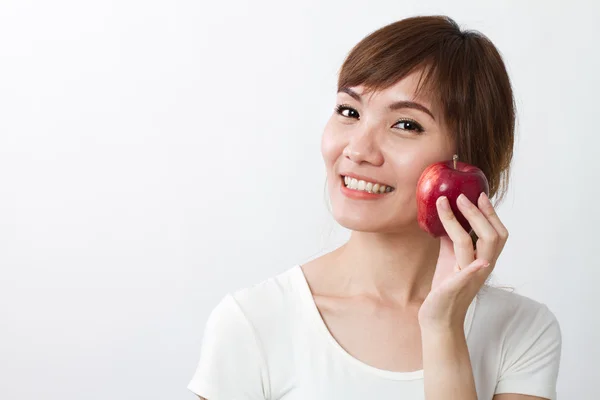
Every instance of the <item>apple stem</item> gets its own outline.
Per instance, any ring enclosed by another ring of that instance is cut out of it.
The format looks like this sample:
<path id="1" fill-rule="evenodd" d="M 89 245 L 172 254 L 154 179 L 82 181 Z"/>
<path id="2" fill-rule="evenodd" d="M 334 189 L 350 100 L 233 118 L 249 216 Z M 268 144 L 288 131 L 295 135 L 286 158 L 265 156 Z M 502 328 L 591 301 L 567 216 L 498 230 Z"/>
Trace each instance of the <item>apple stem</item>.
<path id="1" fill-rule="evenodd" d="M 458 156 L 456 153 L 453 157 L 453 165 L 454 169 L 457 169 L 457 164 Z"/>

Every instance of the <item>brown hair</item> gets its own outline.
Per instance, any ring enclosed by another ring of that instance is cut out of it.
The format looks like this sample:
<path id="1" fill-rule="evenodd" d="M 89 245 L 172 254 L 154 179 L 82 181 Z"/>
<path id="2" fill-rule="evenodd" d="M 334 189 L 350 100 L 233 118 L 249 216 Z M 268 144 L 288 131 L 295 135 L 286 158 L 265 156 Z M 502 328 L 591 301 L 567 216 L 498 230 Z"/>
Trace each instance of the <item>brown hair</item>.
<path id="1" fill-rule="evenodd" d="M 491 41 L 480 32 L 471 30 L 462 31 L 454 20 L 446 16 L 416 16 L 392 23 L 368 35 L 349 52 L 339 72 L 338 89 L 361 85 L 365 85 L 365 93 L 386 89 L 420 67 L 424 72 L 418 85 L 417 94 L 424 88 L 438 106 L 454 139 L 460 160 L 477 166 L 483 171 L 489 182 L 490 198 L 494 197 L 497 205 L 506 194 L 513 151 L 515 120 L 515 106 L 510 81 L 501 56 Z"/>

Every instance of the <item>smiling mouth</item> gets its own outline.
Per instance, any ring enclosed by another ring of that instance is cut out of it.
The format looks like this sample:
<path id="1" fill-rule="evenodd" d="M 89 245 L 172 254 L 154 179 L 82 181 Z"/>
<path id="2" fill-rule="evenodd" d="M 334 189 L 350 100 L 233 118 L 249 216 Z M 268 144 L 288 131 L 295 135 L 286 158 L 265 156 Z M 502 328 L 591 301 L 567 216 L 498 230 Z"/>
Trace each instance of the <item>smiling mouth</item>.
<path id="1" fill-rule="evenodd" d="M 395 190 L 393 187 L 378 183 L 361 180 L 342 175 L 339 176 L 342 180 L 342 184 L 347 188 L 351 190 L 361 191 L 363 192 L 375 194 L 382 194 L 389 193 Z"/>

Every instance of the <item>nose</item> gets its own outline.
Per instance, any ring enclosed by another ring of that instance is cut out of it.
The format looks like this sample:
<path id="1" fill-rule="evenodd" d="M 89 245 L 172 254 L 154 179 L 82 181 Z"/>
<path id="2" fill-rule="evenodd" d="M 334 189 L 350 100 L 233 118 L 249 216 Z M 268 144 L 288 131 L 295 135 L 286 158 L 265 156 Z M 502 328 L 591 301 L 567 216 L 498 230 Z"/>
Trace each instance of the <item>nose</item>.
<path id="1" fill-rule="evenodd" d="M 383 156 L 375 140 L 374 131 L 366 131 L 359 134 L 354 135 L 343 151 L 343 155 L 358 164 L 366 162 L 376 166 L 383 164 Z"/>

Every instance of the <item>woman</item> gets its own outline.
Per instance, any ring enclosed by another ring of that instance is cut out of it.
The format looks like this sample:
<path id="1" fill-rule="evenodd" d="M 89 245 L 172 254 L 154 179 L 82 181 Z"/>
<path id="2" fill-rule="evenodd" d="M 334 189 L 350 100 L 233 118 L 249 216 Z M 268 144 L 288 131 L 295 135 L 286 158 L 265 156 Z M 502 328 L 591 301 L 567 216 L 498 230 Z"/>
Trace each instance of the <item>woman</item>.
<path id="1" fill-rule="evenodd" d="M 474 230 L 469 233 L 461 227 L 443 195 L 435 203 L 448 235 L 436 239 L 418 227 L 415 195 L 418 178 L 428 165 L 457 156 L 463 161 L 478 166 L 489 179 L 490 196 L 500 200 L 505 192 L 512 151 L 515 120 L 513 93 L 504 64 L 494 45 L 481 33 L 461 30 L 450 17 L 410 17 L 384 27 L 365 38 L 351 50 L 339 73 L 337 105 L 323 132 L 321 151 L 326 165 L 333 214 L 338 223 L 351 230 L 350 240 L 338 249 L 255 285 L 226 295 L 211 313 L 204 334 L 199 365 L 188 387 L 201 398 L 212 400 L 255 399 L 428 399 L 492 399 L 499 400 L 554 399 L 561 349 L 560 327 L 553 313 L 543 304 L 513 293 L 485 285 L 509 235 L 484 192 L 474 205 L 462 196 L 457 205 Z"/>

